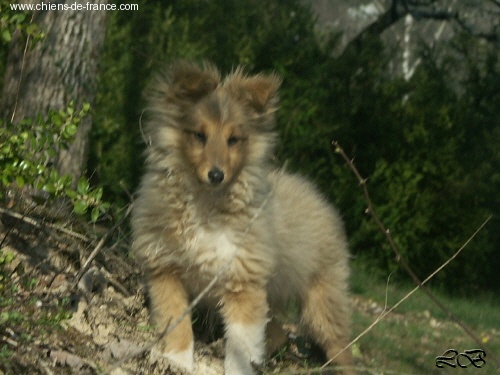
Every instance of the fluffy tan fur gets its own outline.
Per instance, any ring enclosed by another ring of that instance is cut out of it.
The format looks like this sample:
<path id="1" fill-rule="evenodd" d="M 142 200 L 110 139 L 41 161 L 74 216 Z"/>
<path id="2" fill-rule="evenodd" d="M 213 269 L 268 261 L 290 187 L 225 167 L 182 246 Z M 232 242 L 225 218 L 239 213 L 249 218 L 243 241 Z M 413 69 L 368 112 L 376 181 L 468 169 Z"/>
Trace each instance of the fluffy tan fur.
<path id="1" fill-rule="evenodd" d="M 149 87 L 148 118 L 144 130 L 148 141 L 146 169 L 133 210 L 133 250 L 144 264 L 149 286 L 153 318 L 160 329 L 175 321 L 193 297 L 203 289 L 221 269 L 226 270 L 204 300 L 220 310 L 226 329 L 226 347 L 225 370 L 227 375 L 254 374 L 252 363 L 261 364 L 264 359 L 265 327 L 273 313 L 282 309 L 287 298 L 295 296 L 301 300 L 303 326 L 331 358 L 347 344 L 349 335 L 348 268 L 347 242 L 340 216 L 306 179 L 272 168 L 270 162 L 276 138 L 274 126 L 280 80 L 275 74 L 246 76 L 240 68 L 223 79 L 215 67 L 207 64 L 202 67 L 188 62 L 179 62 L 173 65 Z M 193 337 L 190 320 L 188 317 L 164 339 L 165 355 L 188 372 L 193 371 Z M 336 358 L 337 363 L 348 366 L 351 361 L 348 349 Z"/>

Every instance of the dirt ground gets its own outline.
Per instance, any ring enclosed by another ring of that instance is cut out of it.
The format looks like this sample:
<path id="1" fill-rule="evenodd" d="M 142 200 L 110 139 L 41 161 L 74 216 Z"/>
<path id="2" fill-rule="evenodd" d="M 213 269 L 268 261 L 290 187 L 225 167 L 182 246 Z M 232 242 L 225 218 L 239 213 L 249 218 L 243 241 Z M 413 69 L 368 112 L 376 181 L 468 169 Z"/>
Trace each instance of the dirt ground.
<path id="1" fill-rule="evenodd" d="M 156 344 L 159 334 L 150 323 L 144 286 L 139 265 L 127 254 L 129 240 L 126 233 L 119 228 L 112 233 L 95 227 L 59 225 L 45 222 L 35 217 L 23 216 L 4 210 L 0 215 L 0 292 L 0 374 L 113 374 L 180 374 L 162 356 Z M 197 341 L 195 349 L 196 375 L 223 374 L 223 338 L 207 343 Z M 307 343 L 298 345 L 298 341 L 285 347 L 266 364 L 266 373 L 279 373 L 301 369 L 305 363 L 314 365 L 314 358 L 306 358 Z M 103 236 L 107 239 L 98 245 Z"/>

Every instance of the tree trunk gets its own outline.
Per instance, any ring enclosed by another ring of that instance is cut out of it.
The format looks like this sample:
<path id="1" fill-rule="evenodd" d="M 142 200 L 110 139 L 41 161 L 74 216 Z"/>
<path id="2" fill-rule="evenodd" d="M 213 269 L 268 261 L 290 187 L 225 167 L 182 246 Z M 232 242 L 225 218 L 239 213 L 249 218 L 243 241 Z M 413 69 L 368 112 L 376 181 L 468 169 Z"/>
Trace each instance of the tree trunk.
<path id="1" fill-rule="evenodd" d="M 63 109 L 73 100 L 77 109 L 86 102 L 92 105 L 95 100 L 99 58 L 104 39 L 106 23 L 106 10 L 63 10 L 35 11 L 33 20 L 46 35 L 45 39 L 38 43 L 32 48 L 23 41 L 19 35 L 14 36 L 8 58 L 1 104 L 2 115 L 14 123 L 26 117 L 33 117 L 39 113 L 45 116 L 49 109 Z M 61 175 L 71 175 L 75 182 L 85 171 L 88 154 L 90 134 L 92 123 L 91 115 L 81 121 L 74 141 L 67 150 L 60 150 L 54 163 Z M 67 0 L 58 3 L 70 6 L 75 0 Z M 94 0 L 93 4 L 106 4 L 108 0 Z M 80 3 L 85 7 L 86 1 L 79 0 L 75 3 Z M 38 3 L 40 2 L 31 0 L 28 3 Z"/>

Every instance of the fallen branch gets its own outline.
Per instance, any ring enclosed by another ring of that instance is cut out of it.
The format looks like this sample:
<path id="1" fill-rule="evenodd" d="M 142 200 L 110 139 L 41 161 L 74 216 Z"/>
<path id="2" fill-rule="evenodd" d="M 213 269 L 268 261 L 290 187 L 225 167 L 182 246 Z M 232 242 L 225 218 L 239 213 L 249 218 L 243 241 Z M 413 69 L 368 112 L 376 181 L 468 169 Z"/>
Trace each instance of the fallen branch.
<path id="1" fill-rule="evenodd" d="M 61 232 L 85 242 L 93 242 L 90 238 L 77 232 L 71 230 L 63 226 L 47 222 L 46 221 L 30 217 L 26 215 L 20 214 L 11 210 L 4 208 L 0 208 L 0 214 L 4 214 L 10 216 L 14 218 L 22 221 L 35 227 L 40 229 L 45 228 L 49 228 Z"/>

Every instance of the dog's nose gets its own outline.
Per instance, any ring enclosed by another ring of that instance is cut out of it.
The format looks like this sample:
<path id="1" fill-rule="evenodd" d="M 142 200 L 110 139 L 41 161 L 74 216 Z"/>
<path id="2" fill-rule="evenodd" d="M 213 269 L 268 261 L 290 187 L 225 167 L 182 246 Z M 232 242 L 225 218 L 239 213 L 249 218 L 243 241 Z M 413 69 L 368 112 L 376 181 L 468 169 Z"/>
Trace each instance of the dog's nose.
<path id="1" fill-rule="evenodd" d="M 220 169 L 216 167 L 213 167 L 208 173 L 208 177 L 211 184 L 217 184 L 221 183 L 224 179 L 224 172 Z"/>

